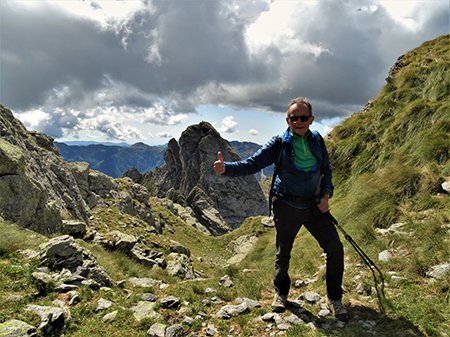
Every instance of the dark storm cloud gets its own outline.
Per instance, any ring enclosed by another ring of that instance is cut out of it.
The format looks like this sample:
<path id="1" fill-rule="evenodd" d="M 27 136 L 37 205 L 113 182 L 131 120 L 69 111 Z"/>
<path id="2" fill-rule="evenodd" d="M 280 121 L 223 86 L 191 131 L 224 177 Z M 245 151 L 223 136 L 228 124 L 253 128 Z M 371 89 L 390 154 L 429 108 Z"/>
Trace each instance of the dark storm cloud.
<path id="1" fill-rule="evenodd" d="M 448 32 L 448 3 L 437 0 L 432 7 L 426 1 L 418 14 L 420 28 L 416 33 L 401 27 L 377 1 L 334 1 L 300 2 L 284 19 L 290 34 L 279 33 L 272 41 L 253 46 L 248 42 L 247 29 L 271 9 L 268 1 L 239 2 L 224 1 L 146 1 L 131 17 L 107 20 L 104 24 L 66 12 L 57 5 L 40 1 L 30 7 L 14 1 L 1 2 L 1 103 L 18 113 L 38 110 L 49 116 L 35 123 L 36 128 L 56 137 L 89 127 L 121 140 L 127 135 L 140 136 L 136 129 L 119 125 L 117 119 L 141 118 L 141 122 L 159 125 L 173 125 L 186 121 L 188 113 L 195 113 L 199 104 L 224 105 L 237 110 L 256 110 L 285 113 L 287 104 L 293 97 L 306 96 L 314 103 L 317 120 L 347 115 L 360 108 L 379 91 L 390 67 L 398 56 L 428 40 Z M 93 12 L 100 13 L 106 3 L 98 0 L 87 5 Z"/>

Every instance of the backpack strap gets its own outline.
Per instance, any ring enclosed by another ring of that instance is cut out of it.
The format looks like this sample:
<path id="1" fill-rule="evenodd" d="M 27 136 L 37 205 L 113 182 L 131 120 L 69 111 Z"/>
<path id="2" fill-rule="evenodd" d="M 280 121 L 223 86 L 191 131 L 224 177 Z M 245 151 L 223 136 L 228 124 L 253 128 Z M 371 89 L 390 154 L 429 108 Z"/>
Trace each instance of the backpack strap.
<path id="1" fill-rule="evenodd" d="M 315 139 L 321 143 L 325 141 L 324 140 L 321 134 L 316 130 L 311 130 L 311 132 Z"/>

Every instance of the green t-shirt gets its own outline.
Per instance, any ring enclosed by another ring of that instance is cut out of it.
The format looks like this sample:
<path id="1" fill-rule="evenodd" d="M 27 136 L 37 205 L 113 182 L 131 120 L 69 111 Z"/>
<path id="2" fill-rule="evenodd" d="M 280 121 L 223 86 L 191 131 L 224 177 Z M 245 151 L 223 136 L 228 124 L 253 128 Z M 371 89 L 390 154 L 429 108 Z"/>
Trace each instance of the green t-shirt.
<path id="1" fill-rule="evenodd" d="M 291 131 L 291 142 L 294 148 L 295 154 L 295 160 L 294 162 L 297 168 L 301 169 L 307 172 L 313 168 L 317 163 L 317 158 L 312 154 L 309 146 L 309 142 L 308 138 L 310 133 L 303 137 L 296 135 Z"/>

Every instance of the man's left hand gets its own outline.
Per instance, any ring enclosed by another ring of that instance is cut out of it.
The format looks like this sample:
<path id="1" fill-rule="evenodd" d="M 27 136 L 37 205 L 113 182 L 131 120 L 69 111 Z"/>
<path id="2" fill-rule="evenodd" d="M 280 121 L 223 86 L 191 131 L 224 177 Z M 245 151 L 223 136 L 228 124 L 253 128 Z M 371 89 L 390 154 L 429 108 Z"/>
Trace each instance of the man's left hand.
<path id="1" fill-rule="evenodd" d="M 319 210 L 323 213 L 327 212 L 329 209 L 329 205 L 328 201 L 329 197 L 326 193 L 320 200 L 319 204 L 317 206 Z"/>

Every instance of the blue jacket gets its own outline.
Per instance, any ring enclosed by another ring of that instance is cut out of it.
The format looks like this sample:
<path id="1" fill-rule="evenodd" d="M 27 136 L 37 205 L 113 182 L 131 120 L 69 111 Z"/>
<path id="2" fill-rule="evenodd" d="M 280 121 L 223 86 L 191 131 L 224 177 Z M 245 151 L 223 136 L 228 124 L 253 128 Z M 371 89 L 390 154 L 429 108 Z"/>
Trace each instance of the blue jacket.
<path id="1" fill-rule="evenodd" d="M 274 185 L 274 190 L 275 194 L 280 193 L 286 195 L 304 198 L 314 198 L 320 175 L 323 174 L 321 185 L 321 195 L 327 194 L 332 197 L 334 188 L 332 182 L 332 171 L 328 153 L 322 137 L 317 133 L 308 132 L 309 143 L 311 152 L 315 155 L 318 161 L 316 168 L 306 172 L 297 168 L 294 163 L 295 154 L 291 141 L 290 127 L 282 135 L 280 159 L 278 173 Z M 252 156 L 248 159 L 236 162 L 225 162 L 225 176 L 238 176 L 251 175 L 276 162 L 277 145 L 276 144 L 277 136 L 275 136 L 270 140 Z"/>

